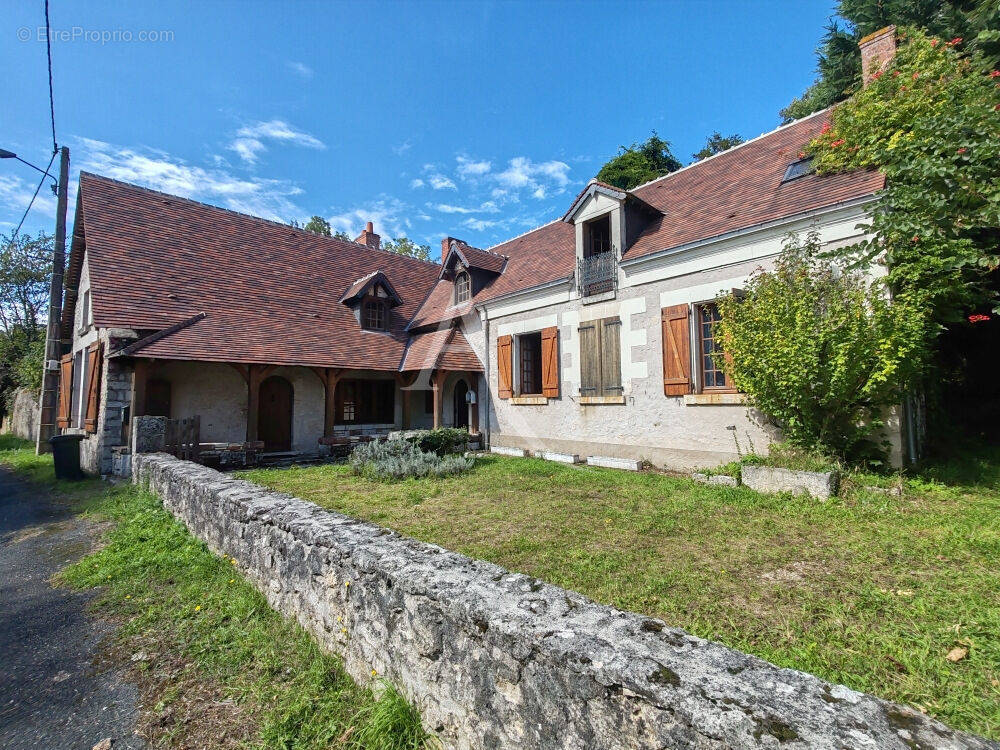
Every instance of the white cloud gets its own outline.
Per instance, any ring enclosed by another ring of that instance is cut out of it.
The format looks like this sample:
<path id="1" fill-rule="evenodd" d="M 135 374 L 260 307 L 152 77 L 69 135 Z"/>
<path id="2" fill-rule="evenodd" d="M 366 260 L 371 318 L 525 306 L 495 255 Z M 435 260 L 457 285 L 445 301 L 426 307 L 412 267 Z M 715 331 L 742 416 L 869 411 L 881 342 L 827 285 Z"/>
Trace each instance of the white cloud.
<path id="1" fill-rule="evenodd" d="M 325 149 L 326 145 L 313 135 L 299 130 L 282 120 L 277 119 L 242 127 L 238 130 L 235 137 L 228 147 L 239 155 L 246 164 L 256 164 L 260 153 L 267 150 L 266 141 L 270 141 L 309 148 L 318 149 Z"/>
<path id="2" fill-rule="evenodd" d="M 412 148 L 412 141 L 409 139 L 400 144 L 392 147 L 392 151 L 397 155 L 400 156 L 404 154 Z"/>
<path id="3" fill-rule="evenodd" d="M 462 225 L 475 231 L 483 231 L 487 229 L 499 226 L 503 224 L 503 222 L 484 220 L 469 217 L 462 222 Z"/>
<path id="4" fill-rule="evenodd" d="M 372 221 L 376 232 L 384 239 L 405 235 L 411 226 L 410 216 L 413 210 L 409 205 L 392 196 L 382 195 L 376 199 L 342 211 L 327 218 L 335 232 L 341 230 L 352 236 L 359 234 L 367 221 Z"/>
<path id="5" fill-rule="evenodd" d="M 164 152 L 151 149 L 123 147 L 91 139 L 80 139 L 81 147 L 78 151 L 78 162 L 83 170 L 96 172 L 103 175 L 176 195 L 219 205 L 234 210 L 282 222 L 305 214 L 293 199 L 304 191 L 289 181 L 254 177 L 246 178 L 239 177 L 223 169 L 209 169 L 189 164 Z"/>
<path id="6" fill-rule="evenodd" d="M 0 174 L 0 203 L 4 208 L 5 219 L 0 221 L 0 225 L 8 226 L 11 232 L 17 226 L 30 202 L 38 183 L 37 181 L 26 181 L 17 176 Z M 22 228 L 22 232 L 35 233 L 33 228 L 40 223 L 36 220 L 43 216 L 50 220 L 55 218 L 56 205 L 55 198 L 48 186 L 52 181 L 45 180 L 46 184 L 42 185 Z M 45 231 L 52 232 L 52 226 Z"/>
<path id="7" fill-rule="evenodd" d="M 490 172 L 492 166 L 491 162 L 486 160 L 476 161 L 463 156 L 458 156 L 456 159 L 458 163 L 457 171 L 458 175 L 464 178 L 480 176 Z"/>
<path id="8" fill-rule="evenodd" d="M 414 178 L 410 183 L 411 189 L 417 189 L 424 186 L 424 181 L 419 178 Z"/>
<path id="9" fill-rule="evenodd" d="M 510 159 L 506 170 L 495 175 L 495 179 L 505 188 L 509 190 L 519 190 L 526 189 L 531 191 L 533 196 L 540 199 L 547 197 L 549 189 L 555 188 L 555 194 L 561 193 L 569 181 L 569 165 L 561 161 L 554 160 L 538 163 L 533 162 L 530 158 L 521 156 Z"/>
<path id="10" fill-rule="evenodd" d="M 428 204 L 429 207 L 443 213 L 450 214 L 469 214 L 477 212 L 478 209 L 471 208 L 446 204 Z"/>
<path id="11" fill-rule="evenodd" d="M 455 182 L 449 178 L 439 173 L 428 175 L 428 182 L 433 189 L 437 190 L 448 189 L 457 190 L 457 186 Z"/>
<path id="12" fill-rule="evenodd" d="M 287 61 L 286 66 L 298 75 L 305 79 L 311 79 L 314 75 L 314 70 L 304 63 L 296 61 Z"/>

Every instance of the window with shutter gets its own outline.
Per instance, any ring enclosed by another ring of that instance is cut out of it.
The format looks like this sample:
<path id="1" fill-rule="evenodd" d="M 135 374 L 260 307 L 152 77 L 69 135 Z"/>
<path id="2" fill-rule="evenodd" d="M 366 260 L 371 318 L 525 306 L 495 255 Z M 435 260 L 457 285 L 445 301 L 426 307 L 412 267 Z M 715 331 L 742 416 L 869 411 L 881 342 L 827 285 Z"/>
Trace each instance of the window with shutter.
<path id="1" fill-rule="evenodd" d="M 102 350 L 100 342 L 92 345 L 88 350 L 88 370 L 90 374 L 88 385 L 87 394 L 84 426 L 86 431 L 92 433 L 97 432 L 97 427 L 100 398 L 100 390 L 102 363 Z"/>
<path id="2" fill-rule="evenodd" d="M 542 395 L 551 398 L 558 398 L 560 393 L 559 378 L 559 364 L 558 327 L 553 326 L 543 329 L 541 333 L 542 368 Z"/>
<path id="3" fill-rule="evenodd" d="M 623 392 L 621 380 L 620 347 L 620 337 L 621 321 L 617 316 L 581 323 L 579 328 L 581 377 L 580 392 L 581 396 L 621 396 Z"/>
<path id="4" fill-rule="evenodd" d="M 57 420 L 57 428 L 69 428 L 71 421 L 72 389 L 73 381 L 73 356 L 69 354 L 62 357 L 60 363 L 60 381 Z"/>
<path id="5" fill-rule="evenodd" d="M 702 389 L 706 391 L 717 391 L 736 392 L 724 370 L 726 355 L 718 339 L 718 323 L 721 319 L 720 311 L 715 303 L 706 303 L 697 306 L 698 324 L 699 361 Z"/>
<path id="6" fill-rule="evenodd" d="M 497 345 L 498 392 L 498 398 L 505 399 L 509 398 L 513 395 L 512 380 L 512 336 L 508 335 L 498 337 Z"/>
<path id="7" fill-rule="evenodd" d="M 690 344 L 690 321 L 689 306 L 684 304 L 664 308 L 661 313 L 663 368 L 663 377 L 664 395 L 669 396 L 681 396 L 692 392 Z"/>

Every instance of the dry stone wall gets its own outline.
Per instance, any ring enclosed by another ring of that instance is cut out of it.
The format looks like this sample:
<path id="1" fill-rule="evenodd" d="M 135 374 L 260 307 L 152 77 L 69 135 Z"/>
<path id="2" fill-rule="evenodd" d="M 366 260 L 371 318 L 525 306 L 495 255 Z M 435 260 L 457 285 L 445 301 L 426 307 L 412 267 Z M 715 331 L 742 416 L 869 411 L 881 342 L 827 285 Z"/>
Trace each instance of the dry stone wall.
<path id="1" fill-rule="evenodd" d="M 661 621 L 596 604 L 581 595 L 418 541 L 159 452 L 133 456 L 133 479 L 157 492 L 166 507 L 216 552 L 231 556 L 277 610 L 295 618 L 328 649 L 342 655 L 348 671 L 359 681 L 371 680 L 373 673 L 394 683 L 417 705 L 428 729 L 437 733 L 446 747 L 465 749 L 736 748 L 842 748 L 901 749 L 996 748 L 1000 745 L 953 731 L 915 711 L 769 663 L 667 626 Z"/>
<path id="2" fill-rule="evenodd" d="M 40 411 L 38 402 L 39 398 L 37 393 L 28 389 L 18 389 L 11 400 L 9 412 L 4 421 L 4 430 L 20 438 L 34 442 L 37 438 Z"/>

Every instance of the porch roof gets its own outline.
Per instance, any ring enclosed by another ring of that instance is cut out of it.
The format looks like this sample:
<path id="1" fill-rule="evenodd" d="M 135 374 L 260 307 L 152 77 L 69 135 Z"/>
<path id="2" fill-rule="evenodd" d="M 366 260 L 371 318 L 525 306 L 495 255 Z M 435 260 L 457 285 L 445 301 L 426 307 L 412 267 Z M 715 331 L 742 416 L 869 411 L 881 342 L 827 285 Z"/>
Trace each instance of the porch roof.
<path id="1" fill-rule="evenodd" d="M 481 363 L 461 330 L 455 326 L 412 336 L 400 369 L 406 371 L 437 369 L 453 371 L 484 372 Z"/>

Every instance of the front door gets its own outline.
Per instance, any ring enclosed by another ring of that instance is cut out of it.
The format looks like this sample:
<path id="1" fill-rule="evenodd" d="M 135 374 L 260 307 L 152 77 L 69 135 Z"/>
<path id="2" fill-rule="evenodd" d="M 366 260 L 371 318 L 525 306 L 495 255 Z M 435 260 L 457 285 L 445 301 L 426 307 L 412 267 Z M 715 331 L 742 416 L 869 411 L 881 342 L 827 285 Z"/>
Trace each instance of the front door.
<path id="1" fill-rule="evenodd" d="M 459 380 L 456 384 L 454 390 L 454 403 L 453 426 L 460 428 L 468 428 L 468 405 L 466 401 L 466 397 L 468 392 L 468 387 L 464 380 Z"/>
<path id="2" fill-rule="evenodd" d="M 289 451 L 291 447 L 293 392 L 291 384 L 284 377 L 272 376 L 264 380 L 260 386 L 259 405 L 258 439 L 264 441 L 264 450 L 269 452 L 280 451 Z"/>

